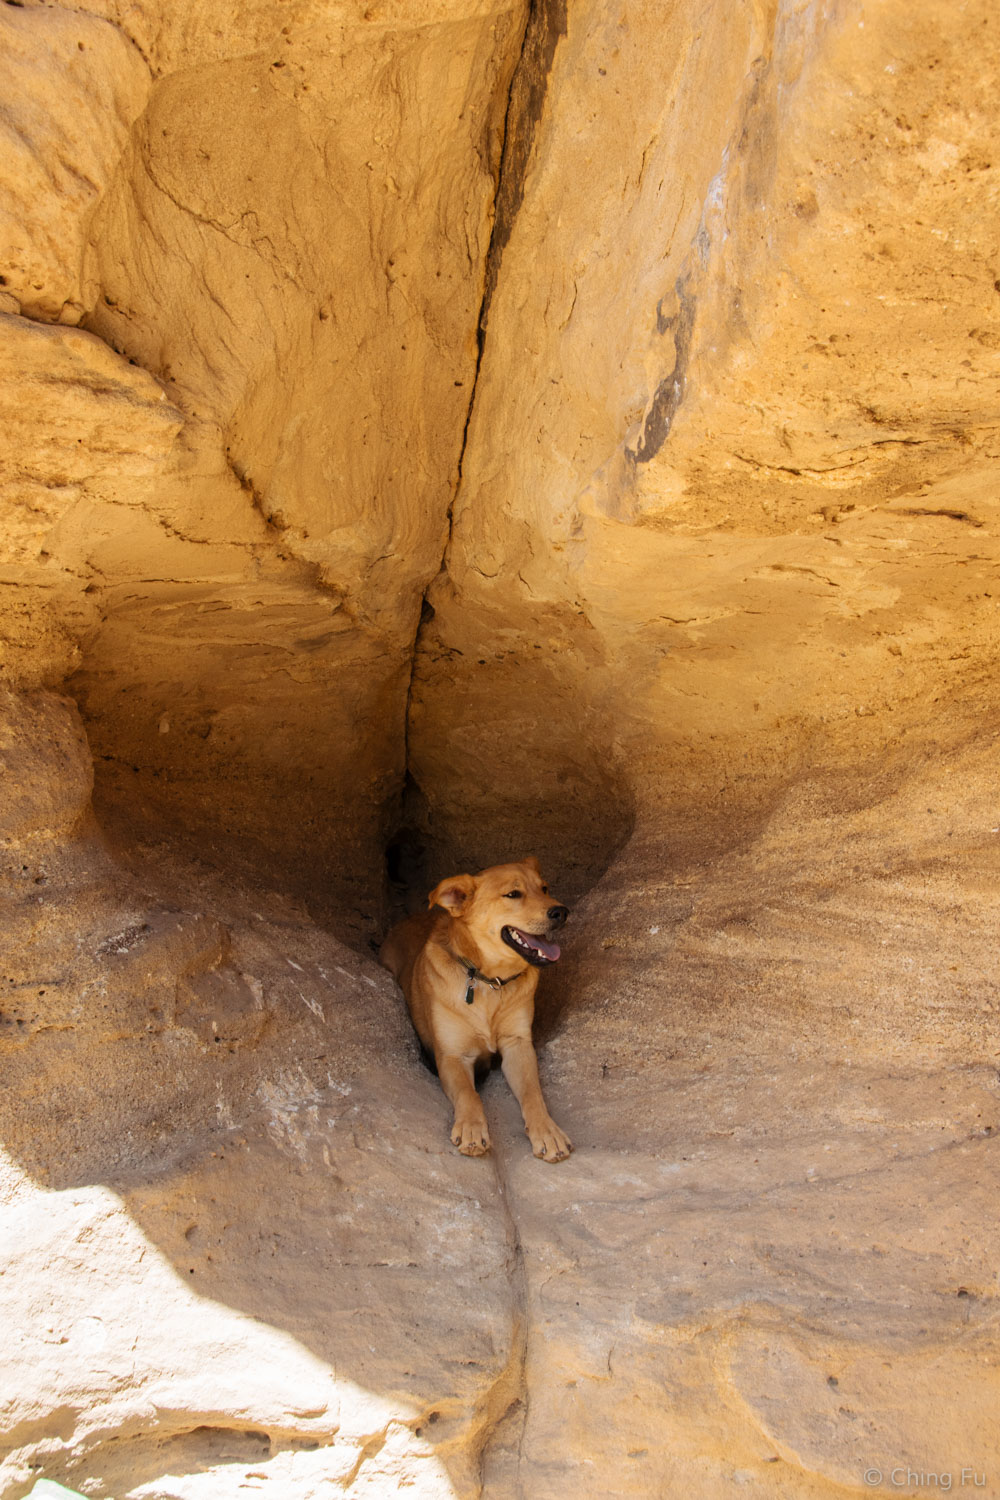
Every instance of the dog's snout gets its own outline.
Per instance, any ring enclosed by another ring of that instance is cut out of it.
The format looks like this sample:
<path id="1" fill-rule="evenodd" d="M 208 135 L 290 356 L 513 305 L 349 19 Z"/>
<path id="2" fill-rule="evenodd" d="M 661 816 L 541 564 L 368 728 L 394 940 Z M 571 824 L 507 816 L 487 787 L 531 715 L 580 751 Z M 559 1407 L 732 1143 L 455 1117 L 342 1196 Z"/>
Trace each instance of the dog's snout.
<path id="1" fill-rule="evenodd" d="M 548 909 L 548 918 L 553 925 L 561 928 L 565 923 L 569 915 L 569 909 L 565 906 L 559 904 Z"/>

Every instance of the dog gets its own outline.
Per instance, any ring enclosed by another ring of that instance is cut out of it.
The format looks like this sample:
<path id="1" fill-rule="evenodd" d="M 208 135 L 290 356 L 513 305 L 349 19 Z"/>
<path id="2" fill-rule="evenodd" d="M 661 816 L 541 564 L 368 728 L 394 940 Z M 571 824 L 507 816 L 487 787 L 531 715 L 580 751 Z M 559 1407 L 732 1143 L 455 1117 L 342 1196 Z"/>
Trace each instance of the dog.
<path id="1" fill-rule="evenodd" d="M 491 1147 L 483 1105 L 475 1087 L 475 1065 L 500 1052 L 503 1073 L 517 1099 L 534 1155 L 550 1163 L 567 1159 L 573 1144 L 551 1118 L 542 1095 L 532 1037 L 534 999 L 540 969 L 557 962 L 561 951 L 552 938 L 570 916 L 567 907 L 553 900 L 534 856 L 481 871 L 478 875 L 461 874 L 441 881 L 428 895 L 429 912 L 404 920 L 391 930 L 379 951 L 379 961 L 392 973 L 403 991 L 417 1035 L 436 1063 L 438 1077 L 455 1113 L 450 1139 L 463 1155 L 483 1156 Z"/>

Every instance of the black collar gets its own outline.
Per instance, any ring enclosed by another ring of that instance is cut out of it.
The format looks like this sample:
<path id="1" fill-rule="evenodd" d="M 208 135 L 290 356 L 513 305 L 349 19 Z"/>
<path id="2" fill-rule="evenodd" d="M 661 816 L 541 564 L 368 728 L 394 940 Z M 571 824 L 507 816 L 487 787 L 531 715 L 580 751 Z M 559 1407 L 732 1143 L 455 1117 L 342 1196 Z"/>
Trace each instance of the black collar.
<path id="1" fill-rule="evenodd" d="M 519 973 L 503 978 L 487 976 L 466 960 L 448 950 L 451 957 L 455 959 L 465 971 L 468 977 L 468 984 L 465 997 L 466 1003 L 471 1005 L 474 1001 L 474 990 L 476 982 L 480 980 L 497 990 L 521 976 Z"/>

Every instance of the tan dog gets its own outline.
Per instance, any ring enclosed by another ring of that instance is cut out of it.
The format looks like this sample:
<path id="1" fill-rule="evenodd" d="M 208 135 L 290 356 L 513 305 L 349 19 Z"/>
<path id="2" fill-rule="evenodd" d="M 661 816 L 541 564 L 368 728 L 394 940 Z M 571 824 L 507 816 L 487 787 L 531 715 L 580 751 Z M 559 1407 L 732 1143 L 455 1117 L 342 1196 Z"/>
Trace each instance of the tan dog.
<path id="1" fill-rule="evenodd" d="M 405 920 L 392 929 L 379 951 L 380 960 L 402 987 L 418 1037 L 435 1059 L 440 1082 L 455 1111 L 451 1139 L 463 1154 L 477 1156 L 489 1151 L 490 1139 L 482 1103 L 475 1088 L 474 1065 L 499 1051 L 504 1075 L 518 1100 L 534 1155 L 551 1163 L 567 1158 L 573 1145 L 550 1117 L 542 1095 L 531 1033 L 539 968 L 557 961 L 561 952 L 550 937 L 567 920 L 568 908 L 553 902 L 534 856 L 518 862 L 492 867 L 475 876 L 463 874 L 441 881 L 429 895 L 429 906 L 444 908 Z"/>

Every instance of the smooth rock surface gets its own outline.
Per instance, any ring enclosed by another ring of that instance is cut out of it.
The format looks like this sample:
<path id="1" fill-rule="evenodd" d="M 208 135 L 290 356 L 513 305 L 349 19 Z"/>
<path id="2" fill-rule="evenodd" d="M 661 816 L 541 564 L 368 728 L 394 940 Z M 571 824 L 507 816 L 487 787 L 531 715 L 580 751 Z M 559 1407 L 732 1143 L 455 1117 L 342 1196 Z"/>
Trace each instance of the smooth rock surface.
<path id="1" fill-rule="evenodd" d="M 600 842 L 589 861 L 599 869 L 636 814 L 662 829 L 725 798 L 735 812 L 766 802 L 804 769 L 853 765 L 919 727 L 948 723 L 951 699 L 990 698 L 996 643 L 996 348 L 1000 316 L 994 223 L 1000 169 L 993 150 L 998 36 L 988 4 L 964 6 L 959 22 L 935 5 L 774 5 L 733 13 L 724 8 L 575 5 L 556 53 L 519 212 L 507 241 L 493 298 L 445 569 L 427 594 L 436 614 L 420 634 L 410 714 L 410 759 L 437 841 L 487 859 L 532 821 L 560 860 L 582 837 Z M 452 729 L 456 722 L 478 777 L 460 781 Z M 490 805 L 497 784 L 508 788 L 500 813 Z"/>

